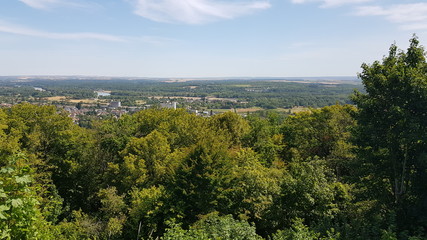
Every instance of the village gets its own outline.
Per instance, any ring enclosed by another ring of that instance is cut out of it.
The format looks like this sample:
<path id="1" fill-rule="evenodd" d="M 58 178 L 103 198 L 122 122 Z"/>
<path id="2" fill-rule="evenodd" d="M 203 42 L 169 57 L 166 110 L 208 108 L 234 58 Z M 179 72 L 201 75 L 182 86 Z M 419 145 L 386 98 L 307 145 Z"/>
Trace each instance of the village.
<path id="1" fill-rule="evenodd" d="M 131 114 L 136 112 L 142 110 L 153 108 L 157 108 L 178 109 L 178 103 L 173 101 L 166 101 L 159 104 L 152 104 L 154 105 L 147 104 L 140 106 L 123 106 L 121 101 L 112 101 L 108 103 L 102 103 L 90 104 L 79 102 L 76 104 L 64 103 L 60 103 L 54 104 L 58 109 L 62 109 L 68 113 L 70 118 L 72 118 L 73 122 L 78 124 L 82 119 L 89 117 L 94 119 L 119 118 L 126 114 Z M 186 110 L 190 113 L 192 113 L 198 116 L 208 117 L 214 115 L 219 113 L 217 112 L 209 111 L 197 109 L 193 109 L 187 106 Z M 0 103 L 0 108 L 10 108 L 14 105 L 19 103 Z M 43 103 L 32 102 L 32 104 L 41 105 L 49 105 L 51 104 Z"/>

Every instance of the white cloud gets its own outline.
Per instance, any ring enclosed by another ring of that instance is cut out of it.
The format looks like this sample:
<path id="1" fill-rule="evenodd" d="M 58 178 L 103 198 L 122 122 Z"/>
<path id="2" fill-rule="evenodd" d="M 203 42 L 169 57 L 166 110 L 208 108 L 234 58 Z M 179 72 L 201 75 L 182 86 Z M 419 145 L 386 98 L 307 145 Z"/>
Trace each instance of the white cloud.
<path id="1" fill-rule="evenodd" d="M 44 38 L 53 39 L 58 39 L 79 40 L 88 39 L 97 40 L 117 42 L 122 42 L 127 41 L 122 37 L 112 35 L 96 33 L 87 32 L 75 33 L 58 33 L 36 30 L 29 28 L 21 26 L 15 25 L 0 21 L 0 32 L 9 33 L 13 34 Z"/>
<path id="2" fill-rule="evenodd" d="M 337 7 L 344 5 L 351 4 L 357 4 L 369 2 L 374 1 L 372 0 L 291 0 L 292 3 L 299 4 L 307 3 L 312 2 L 320 2 L 321 4 L 320 6 L 324 8 Z"/>
<path id="3" fill-rule="evenodd" d="M 255 11 L 269 8 L 272 5 L 266 0 L 250 1 L 246 0 L 236 1 L 201 0 L 200 0 L 135 0 L 134 2 L 136 7 L 135 12 L 136 14 L 151 20 L 161 22 L 178 22 L 190 24 L 200 24 L 222 19 L 230 19 L 251 13 Z"/>
<path id="4" fill-rule="evenodd" d="M 25 4 L 30 7 L 37 9 L 44 10 L 48 10 L 57 7 L 70 7 L 88 9 L 95 7 L 93 6 L 98 6 L 100 5 L 93 2 L 89 2 L 80 0 L 17 0 Z"/>
<path id="5" fill-rule="evenodd" d="M 33 8 L 42 9 L 46 9 L 53 5 L 60 3 L 60 1 L 58 0 L 18 0 Z"/>
<path id="6" fill-rule="evenodd" d="M 321 6 L 326 8 L 329 7 L 335 7 L 347 4 L 358 4 L 363 3 L 370 2 L 373 0 L 324 0 L 322 5 Z"/>
<path id="7" fill-rule="evenodd" d="M 423 30 L 427 29 L 427 3 L 424 2 L 387 5 L 360 5 L 368 2 L 373 2 L 377 0 L 290 0 L 291 2 L 296 4 L 313 3 L 319 3 L 322 8 L 338 7 L 344 5 L 354 5 L 354 15 L 361 16 L 376 16 L 383 17 L 390 22 L 399 24 L 400 28 L 404 30 Z"/>
<path id="8" fill-rule="evenodd" d="M 427 28 L 427 22 L 423 22 L 425 23 L 421 23 L 407 24 L 403 25 L 400 27 L 404 30 L 412 31 L 421 30 L 426 30 Z"/>
<path id="9" fill-rule="evenodd" d="M 360 7 L 356 9 L 355 15 L 362 16 L 380 16 L 384 17 L 389 21 L 395 23 L 400 24 L 401 28 L 407 30 L 414 30 L 427 29 L 427 3 L 413 3 L 409 4 L 400 4 L 392 5 L 387 7 L 377 6 L 366 6 Z"/>

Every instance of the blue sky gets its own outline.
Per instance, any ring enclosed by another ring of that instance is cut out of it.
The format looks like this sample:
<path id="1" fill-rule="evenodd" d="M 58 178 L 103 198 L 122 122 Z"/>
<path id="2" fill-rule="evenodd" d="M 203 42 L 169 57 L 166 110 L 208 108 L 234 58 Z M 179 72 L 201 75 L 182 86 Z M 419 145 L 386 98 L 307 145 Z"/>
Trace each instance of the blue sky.
<path id="1" fill-rule="evenodd" d="M 388 51 L 389 46 L 394 42 L 401 48 L 405 49 L 413 33 L 417 34 L 422 45 L 427 46 L 427 1 L 421 0 L 227 0 L 3 0 L 0 4 L 0 75 L 78 75 L 111 76 L 166 77 L 291 77 L 328 76 L 353 76 L 360 72 L 360 65 L 381 59 Z"/>

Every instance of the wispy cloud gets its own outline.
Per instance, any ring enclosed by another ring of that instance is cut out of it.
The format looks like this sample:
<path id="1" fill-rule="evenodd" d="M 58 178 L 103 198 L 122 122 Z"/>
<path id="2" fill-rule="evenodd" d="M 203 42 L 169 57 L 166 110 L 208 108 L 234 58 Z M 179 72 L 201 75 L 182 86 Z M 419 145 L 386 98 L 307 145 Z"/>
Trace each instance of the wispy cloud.
<path id="1" fill-rule="evenodd" d="M 33 29 L 0 21 L 0 32 L 21 35 L 36 37 L 52 39 L 78 40 L 88 39 L 105 41 L 120 42 L 124 42 L 126 41 L 124 37 L 117 36 L 106 34 L 88 32 L 66 33 L 59 33 L 43 31 Z"/>
<path id="2" fill-rule="evenodd" d="M 317 2 L 321 3 L 320 7 L 325 8 L 338 7 L 344 5 L 353 4 L 357 4 L 371 2 L 374 0 L 291 0 L 291 2 L 298 4 L 300 4 L 312 2 Z"/>
<path id="3" fill-rule="evenodd" d="M 362 16 L 380 16 L 385 17 L 388 21 L 399 24 L 402 29 L 409 30 L 416 30 L 427 29 L 427 3 L 410 3 L 406 4 L 398 4 L 385 7 L 381 6 L 368 6 L 358 7 L 355 12 L 355 15 Z"/>
<path id="4" fill-rule="evenodd" d="M 37 9 L 43 10 L 47 10 L 58 7 L 64 7 L 85 8 L 92 8 L 99 5 L 93 2 L 90 2 L 78 0 L 17 0 L 25 4 L 30 7 Z"/>
<path id="5" fill-rule="evenodd" d="M 161 22 L 177 22 L 189 24 L 201 24 L 222 19 L 231 19 L 271 7 L 270 3 L 266 0 L 261 0 L 255 1 L 251 0 L 231 1 L 205 0 L 134 0 L 136 14 L 151 20 Z"/>
<path id="6" fill-rule="evenodd" d="M 179 40 L 171 38 L 160 37 L 156 36 L 145 36 L 140 38 L 143 42 L 158 46 L 162 46 L 173 43 L 177 43 L 180 42 Z"/>
<path id="7" fill-rule="evenodd" d="M 386 5 L 367 5 L 364 3 L 373 2 L 377 0 L 290 0 L 291 2 L 296 4 L 313 3 L 319 3 L 321 8 L 339 7 L 343 5 L 350 5 L 354 8 L 353 15 L 360 16 L 376 16 L 383 17 L 390 22 L 398 24 L 402 30 L 423 30 L 427 29 L 427 3 L 423 2 Z"/>
<path id="8" fill-rule="evenodd" d="M 51 6 L 55 4 L 57 4 L 61 2 L 57 0 L 19 0 L 19 1 L 24 3 L 29 6 L 33 8 L 42 9 L 46 9 Z"/>

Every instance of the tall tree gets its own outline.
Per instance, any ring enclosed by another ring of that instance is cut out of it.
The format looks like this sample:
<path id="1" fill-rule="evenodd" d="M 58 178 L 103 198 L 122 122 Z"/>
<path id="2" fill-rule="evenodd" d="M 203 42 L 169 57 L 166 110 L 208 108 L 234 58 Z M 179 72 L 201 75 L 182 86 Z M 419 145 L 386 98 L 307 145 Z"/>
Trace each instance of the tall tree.
<path id="1" fill-rule="evenodd" d="M 354 106 L 348 105 L 335 105 L 298 113 L 285 119 L 284 123 L 282 124 L 281 131 L 283 135 L 283 156 L 284 160 L 299 159 L 307 160 L 316 156 L 327 160 L 328 166 L 334 169 L 337 176 L 340 179 L 344 178 L 352 173 L 349 164 L 355 156 L 352 152 L 353 146 L 350 141 L 351 133 L 351 129 L 355 126 L 356 122 L 352 116 L 355 110 Z"/>
<path id="2" fill-rule="evenodd" d="M 390 48 L 388 56 L 384 57 L 382 61 L 375 61 L 372 65 L 362 64 L 363 71 L 359 75 L 364 85 L 366 93 L 355 92 L 353 99 L 359 110 L 356 116 L 358 124 L 355 134 L 355 141 L 358 146 L 358 166 L 363 170 L 362 179 L 370 182 L 364 182 L 365 186 L 371 190 L 369 194 L 396 212 L 397 226 L 403 231 L 411 224 L 424 222 L 423 226 L 427 227 L 425 214 L 419 214 L 427 210 L 424 202 L 427 200 L 427 187 L 425 183 L 427 179 L 427 117 L 427 65 L 423 47 L 419 45 L 418 39 L 415 35 L 410 41 L 410 45 L 406 52 L 400 50 L 393 44 Z"/>
<path id="3" fill-rule="evenodd" d="M 165 186 L 167 191 L 171 192 L 170 202 L 168 203 L 171 207 L 183 220 L 184 226 L 188 226 L 197 220 L 197 216 L 207 214 L 214 211 L 221 211 L 229 206 L 230 202 L 226 195 L 229 190 L 229 183 L 232 178 L 232 168 L 233 164 L 230 160 L 227 144 L 213 136 L 206 136 L 206 139 L 197 144 L 182 161 L 175 174 L 172 178 L 168 180 Z"/>
<path id="4" fill-rule="evenodd" d="M 237 114 L 231 112 L 227 112 L 222 114 L 213 116 L 210 120 L 210 124 L 213 129 L 228 137 L 230 141 L 233 145 L 239 145 L 243 136 L 249 132 L 249 125 L 247 121 Z"/>

